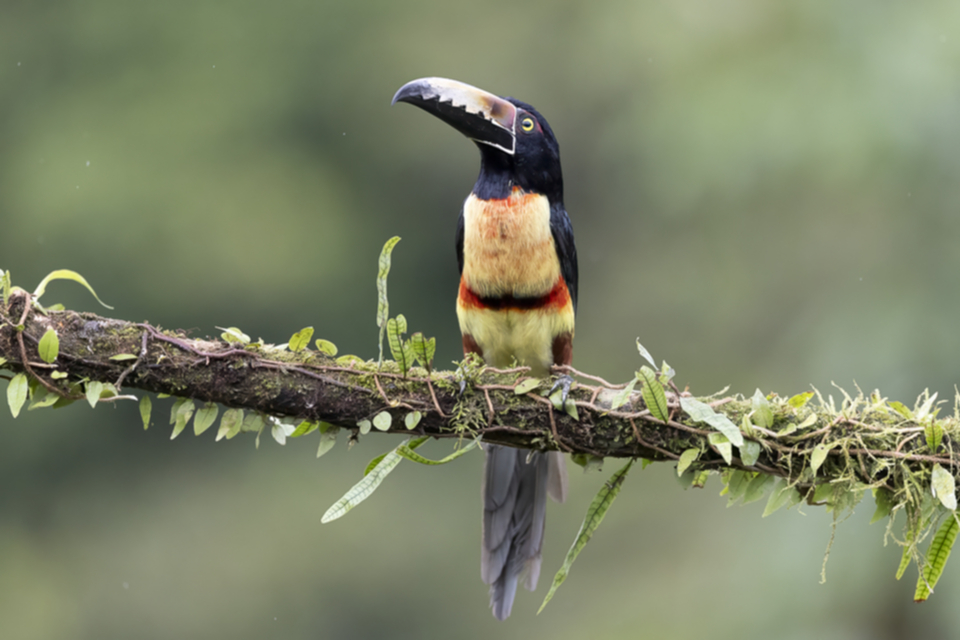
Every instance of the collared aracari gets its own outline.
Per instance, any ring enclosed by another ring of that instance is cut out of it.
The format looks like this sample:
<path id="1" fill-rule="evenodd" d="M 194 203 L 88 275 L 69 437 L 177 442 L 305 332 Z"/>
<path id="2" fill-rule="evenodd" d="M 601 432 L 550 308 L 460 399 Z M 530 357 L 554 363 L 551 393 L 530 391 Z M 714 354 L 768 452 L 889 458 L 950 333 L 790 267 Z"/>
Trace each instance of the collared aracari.
<path id="1" fill-rule="evenodd" d="M 530 367 L 532 376 L 548 376 L 551 366 L 571 363 L 578 276 L 577 259 L 572 227 L 563 203 L 563 186 L 558 144 L 548 123 L 533 106 L 512 98 L 502 98 L 469 85 L 444 78 L 422 78 L 403 85 L 392 100 L 411 103 L 441 119 L 478 144 L 481 157 L 480 174 L 460 213 L 456 238 L 456 252 L 461 276 L 456 307 L 465 353 L 478 353 L 490 366 L 507 367 L 513 362 Z M 492 444 L 486 447 L 483 493 L 484 509 L 480 576 L 489 585 L 493 615 L 500 620 L 509 617 L 521 572 L 527 589 L 535 590 L 540 568 L 547 495 L 562 503 L 566 492 L 566 471 L 562 453 L 532 452 Z"/>

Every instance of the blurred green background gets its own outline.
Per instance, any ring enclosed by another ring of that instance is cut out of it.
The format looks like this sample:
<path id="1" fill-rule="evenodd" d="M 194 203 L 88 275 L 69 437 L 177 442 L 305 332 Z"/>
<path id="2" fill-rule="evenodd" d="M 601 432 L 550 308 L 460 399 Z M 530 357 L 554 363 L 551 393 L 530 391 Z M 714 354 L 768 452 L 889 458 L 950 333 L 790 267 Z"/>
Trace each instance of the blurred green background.
<path id="1" fill-rule="evenodd" d="M 56 267 L 79 270 L 117 310 L 105 312 L 76 284 L 54 283 L 45 301 L 212 335 L 231 324 L 273 343 L 310 324 L 347 354 L 376 355 L 374 264 L 383 241 L 400 234 L 390 281 L 392 310 L 438 341 L 438 363 L 458 358 L 453 239 L 458 208 L 477 176 L 478 152 L 450 128 L 409 106 L 389 107 L 393 91 L 410 79 L 439 74 L 531 102 L 548 117 L 562 145 L 567 194 L 580 252 L 581 286 L 575 365 L 610 379 L 624 381 L 639 364 L 634 338 L 671 363 L 695 393 L 773 391 L 785 394 L 857 384 L 909 403 L 926 387 L 948 398 L 959 380 L 960 240 L 960 3 L 944 1 L 771 3 L 758 0 L 651 2 L 278 2 L 5 0 L 0 6 L 0 265 L 28 290 Z M 824 585 L 817 584 L 831 518 L 813 506 L 760 519 L 763 503 L 727 510 L 716 478 L 702 491 L 681 491 L 671 464 L 634 471 L 607 519 L 546 611 L 533 615 L 596 490 L 620 462 L 588 476 L 572 469 L 569 503 L 550 511 L 541 589 L 520 594 L 508 623 L 493 620 L 479 575 L 480 454 L 437 469 L 403 464 L 371 500 L 337 523 L 320 526 L 320 516 L 395 439 L 374 436 L 315 461 L 314 438 L 255 449 L 251 436 L 213 445 L 213 433 L 170 441 L 161 401 L 146 433 L 134 405 L 32 412 L 15 421 L 0 411 L 0 637 L 5 639 L 198 638 L 812 638 L 953 638 L 960 626 L 960 566 L 950 566 L 929 603 L 913 605 L 914 569 L 896 583 L 899 547 L 883 544 L 883 524 L 867 525 L 873 506 L 869 497 L 838 530 Z M 440 456 L 450 444 L 432 443 L 427 453 Z"/>

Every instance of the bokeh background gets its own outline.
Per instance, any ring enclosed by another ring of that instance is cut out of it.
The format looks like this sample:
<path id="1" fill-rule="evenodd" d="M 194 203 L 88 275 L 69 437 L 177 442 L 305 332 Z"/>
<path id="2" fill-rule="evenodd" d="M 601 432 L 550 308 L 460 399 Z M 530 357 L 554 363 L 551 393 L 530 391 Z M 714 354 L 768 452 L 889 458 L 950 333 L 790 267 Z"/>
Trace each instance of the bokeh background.
<path id="1" fill-rule="evenodd" d="M 0 5 L 0 265 L 28 290 L 56 267 L 79 270 L 117 310 L 107 313 L 76 284 L 52 284 L 45 301 L 210 334 L 231 325 L 275 343 L 308 324 L 347 353 L 376 355 L 375 276 L 378 251 L 388 236 L 401 235 L 390 280 L 391 308 L 438 342 L 438 363 L 458 358 L 453 238 L 458 207 L 474 181 L 479 160 L 473 146 L 439 121 L 389 98 L 402 83 L 428 74 L 451 77 L 536 104 L 558 133 L 582 268 L 575 364 L 612 380 L 626 380 L 639 365 L 637 337 L 696 393 L 774 391 L 784 394 L 858 384 L 910 404 L 926 386 L 949 399 L 960 376 L 960 251 L 960 73 L 960 4 L 951 1 L 770 3 L 757 0 L 537 2 L 340 1 L 280 2 L 4 0 Z M 534 615 L 594 493 L 620 462 L 609 461 L 600 475 L 572 470 L 570 500 L 550 511 L 541 589 L 520 595 L 508 623 L 493 620 L 479 575 L 480 454 L 439 469 L 403 464 L 373 498 L 339 522 L 320 526 L 320 516 L 394 440 L 374 435 L 315 461 L 315 438 L 254 447 L 252 436 L 214 445 L 212 433 L 169 440 L 165 402 L 155 402 L 154 425 L 144 433 L 134 404 L 0 415 L 0 637 L 5 639 L 200 638 L 844 638 L 954 638 L 960 634 L 960 567 L 951 565 L 929 603 L 912 604 L 915 570 L 894 581 L 900 551 L 870 519 L 870 498 L 838 527 L 825 585 L 818 582 L 832 518 L 813 506 L 760 518 L 763 503 L 727 510 L 716 478 L 702 491 L 681 489 L 666 463 L 633 472 L 610 514 L 545 612 Z M 449 444 L 431 443 L 428 453 L 442 456 Z"/>

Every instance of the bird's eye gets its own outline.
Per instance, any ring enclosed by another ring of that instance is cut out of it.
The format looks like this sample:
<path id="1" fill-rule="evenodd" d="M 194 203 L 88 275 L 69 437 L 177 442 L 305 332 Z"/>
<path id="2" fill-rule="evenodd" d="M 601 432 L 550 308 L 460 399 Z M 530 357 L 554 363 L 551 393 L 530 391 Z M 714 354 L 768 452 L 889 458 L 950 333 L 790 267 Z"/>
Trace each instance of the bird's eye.
<path id="1" fill-rule="evenodd" d="M 524 132 L 529 132 L 533 131 L 535 127 L 535 123 L 532 117 L 524 117 L 521 121 L 521 127 Z"/>

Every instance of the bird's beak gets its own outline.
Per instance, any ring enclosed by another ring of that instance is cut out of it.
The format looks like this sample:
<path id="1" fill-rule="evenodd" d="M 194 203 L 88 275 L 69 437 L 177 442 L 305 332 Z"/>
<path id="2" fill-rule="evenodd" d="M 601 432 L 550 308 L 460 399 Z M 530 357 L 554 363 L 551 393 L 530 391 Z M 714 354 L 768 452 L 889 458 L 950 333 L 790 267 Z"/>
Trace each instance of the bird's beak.
<path id="1" fill-rule="evenodd" d="M 517 109 L 513 104 L 502 98 L 467 84 L 446 78 L 431 77 L 414 80 L 402 86 L 393 97 L 392 103 L 407 102 L 416 105 L 447 123 L 474 141 L 494 147 L 513 156 L 516 148 L 515 124 Z"/>

